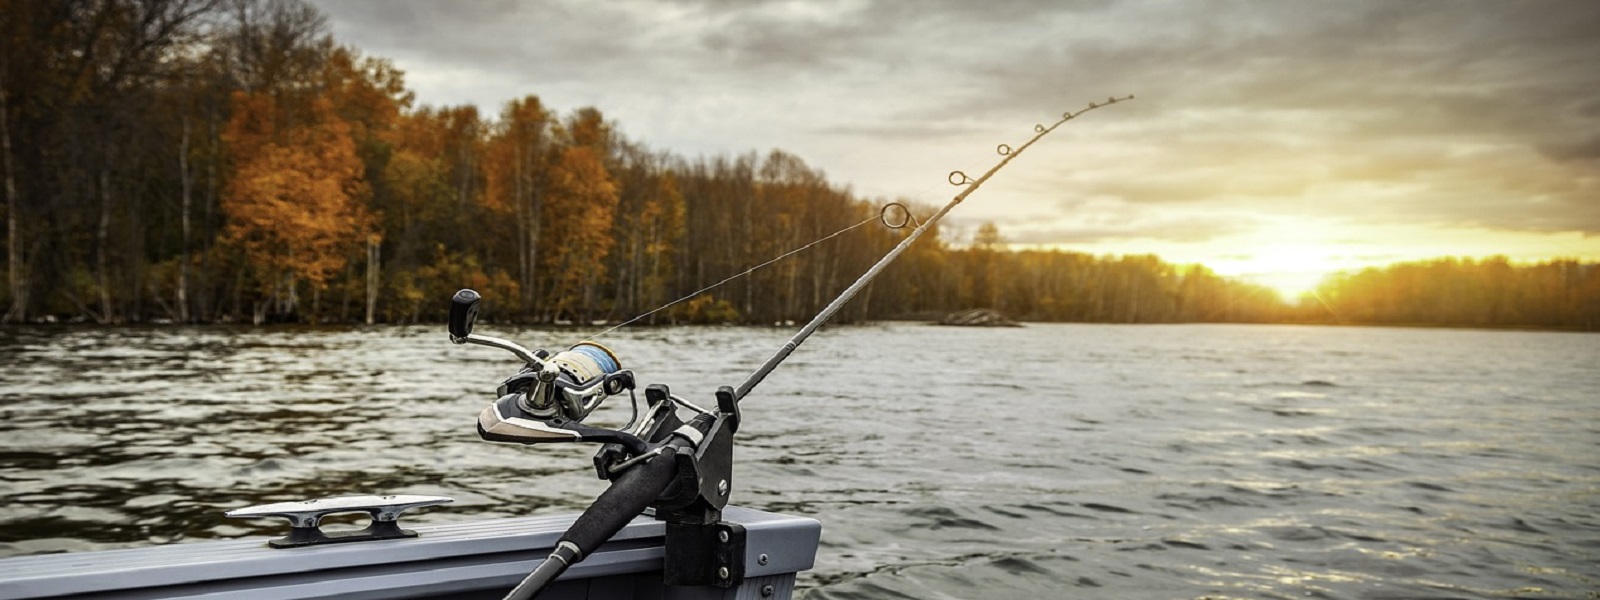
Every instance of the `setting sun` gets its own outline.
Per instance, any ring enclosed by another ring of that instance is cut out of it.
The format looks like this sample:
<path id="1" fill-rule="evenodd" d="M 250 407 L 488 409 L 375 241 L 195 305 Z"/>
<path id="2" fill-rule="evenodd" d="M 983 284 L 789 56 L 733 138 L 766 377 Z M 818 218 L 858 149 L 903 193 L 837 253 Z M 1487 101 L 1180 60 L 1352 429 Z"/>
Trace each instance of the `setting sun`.
<path id="1" fill-rule="evenodd" d="M 1344 259 L 1337 249 L 1315 245 L 1298 245 L 1286 244 L 1263 247 L 1249 254 L 1217 259 L 1207 263 L 1219 274 L 1237 278 L 1274 289 L 1284 301 L 1294 302 L 1302 295 L 1312 290 L 1327 276 L 1339 270 L 1353 268 L 1351 261 Z"/>

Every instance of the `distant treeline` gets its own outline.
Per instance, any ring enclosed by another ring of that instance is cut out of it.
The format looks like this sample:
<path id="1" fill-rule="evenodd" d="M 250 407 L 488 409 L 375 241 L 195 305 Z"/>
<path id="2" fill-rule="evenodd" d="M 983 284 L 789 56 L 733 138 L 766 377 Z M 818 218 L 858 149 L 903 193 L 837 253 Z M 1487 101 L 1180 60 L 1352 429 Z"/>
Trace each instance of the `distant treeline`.
<path id="1" fill-rule="evenodd" d="M 1600 330 L 1600 265 L 1569 260 L 1554 260 L 1531 265 L 1513 265 L 1504 256 L 1478 260 L 1449 258 L 1399 264 L 1352 273 L 1341 273 L 1325 279 L 1313 297 L 1302 300 L 1302 320 L 1383 324 L 1414 324 L 1513 327 L 1546 327 Z"/>
<path id="2" fill-rule="evenodd" d="M 773 322 L 806 320 L 909 232 L 875 223 L 884 199 L 862 199 L 787 152 L 687 159 L 627 139 L 593 107 L 558 115 L 533 96 L 510 101 L 494 116 L 470 107 L 417 107 L 398 68 L 333 41 L 322 13 L 298 0 L 0 0 L 0 139 L 3 143 L 6 283 L 0 293 L 5 321 L 80 320 L 102 323 L 170 322 L 407 322 L 443 320 L 449 295 L 462 286 L 482 291 L 490 319 L 533 323 L 627 319 L 852 225 L 866 225 L 649 317 L 648 322 Z M 1223 279 L 1202 267 L 1176 267 L 1150 256 L 1098 257 L 1072 252 L 1005 251 L 992 224 L 961 246 L 928 235 L 840 315 L 853 320 L 928 315 L 972 307 L 995 307 L 1020 319 L 1110 322 L 1372 322 L 1595 327 L 1595 266 L 1565 262 L 1527 267 L 1493 261 L 1394 267 L 1333 280 L 1320 291 L 1324 302 L 1288 306 L 1267 289 Z M 1441 285 L 1471 297 L 1438 295 Z"/>
<path id="3" fill-rule="evenodd" d="M 1561 259 L 1526 265 L 1511 264 L 1505 257 L 1436 259 L 1334 274 L 1293 304 L 1284 302 L 1273 290 L 1220 279 L 1200 266 L 1176 267 L 1149 256 L 1110 258 L 1060 252 L 1009 252 L 988 254 L 980 247 L 962 250 L 946 249 L 956 273 L 987 274 L 996 287 L 991 297 L 958 297 L 939 306 L 991 306 L 1022 320 L 1134 323 L 1171 322 L 1246 322 L 1534 327 L 1600 330 L 1600 264 Z"/>

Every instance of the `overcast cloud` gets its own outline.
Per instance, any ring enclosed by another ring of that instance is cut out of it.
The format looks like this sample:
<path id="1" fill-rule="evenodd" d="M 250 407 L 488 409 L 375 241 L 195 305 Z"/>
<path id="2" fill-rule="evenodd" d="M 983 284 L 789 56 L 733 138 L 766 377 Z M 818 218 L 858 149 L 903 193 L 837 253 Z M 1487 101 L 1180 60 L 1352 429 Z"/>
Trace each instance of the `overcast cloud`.
<path id="1" fill-rule="evenodd" d="M 1091 113 L 1037 145 L 952 216 L 958 226 L 993 219 L 1012 241 L 1122 251 L 1142 239 L 1173 253 L 1214 243 L 1213 252 L 1241 253 L 1251 230 L 1293 223 L 1357 244 L 1378 244 L 1362 227 L 1392 235 L 1394 225 L 1479 233 L 1430 250 L 1438 254 L 1529 253 L 1511 240 L 1562 239 L 1556 253 L 1600 257 L 1600 97 L 1600 2 L 858 2 L 754 2 L 714 0 L 667 2 L 461 2 L 321 0 L 338 40 L 397 62 L 422 103 L 474 103 L 491 115 L 510 99 L 533 93 L 561 111 L 595 105 L 634 140 L 687 156 L 784 148 L 866 197 L 907 197 L 935 205 L 956 191 L 942 182 L 951 169 L 979 173 L 993 163 L 995 144 L 1025 142 L 1033 127 L 1106 96 L 1136 94 L 1137 101 Z"/>

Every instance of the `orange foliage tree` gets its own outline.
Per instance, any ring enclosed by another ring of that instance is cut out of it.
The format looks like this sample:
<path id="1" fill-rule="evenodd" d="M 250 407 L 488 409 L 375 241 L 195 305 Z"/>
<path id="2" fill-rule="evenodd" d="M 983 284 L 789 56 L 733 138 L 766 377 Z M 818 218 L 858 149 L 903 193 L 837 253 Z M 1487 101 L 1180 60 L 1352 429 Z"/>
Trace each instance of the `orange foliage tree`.
<path id="1" fill-rule="evenodd" d="M 613 224 L 620 197 L 618 187 L 606 163 L 609 152 L 610 132 L 598 110 L 584 109 L 577 112 L 559 132 L 567 143 L 556 155 L 550 168 L 540 220 L 538 271 L 545 283 L 541 288 L 552 299 L 545 307 L 549 318 L 586 318 L 606 312 L 598 291 L 607 278 L 606 259 L 614 245 Z"/>
<path id="2" fill-rule="evenodd" d="M 370 194 L 348 125 L 334 114 L 332 104 L 322 97 L 312 101 L 306 122 L 279 133 L 273 125 L 277 105 L 270 97 L 236 93 L 233 116 L 223 137 L 235 161 L 235 171 L 222 199 L 222 209 L 229 220 L 223 236 L 241 249 L 246 263 L 264 292 L 279 300 L 281 311 L 293 311 L 296 279 L 305 281 L 315 290 L 323 289 L 373 231 L 374 219 L 364 204 Z M 262 320 L 265 304 L 259 302 L 255 320 Z"/>
<path id="3" fill-rule="evenodd" d="M 508 102 L 500 116 L 500 120 L 487 144 L 484 168 L 486 181 L 485 208 L 498 224 L 511 223 L 502 237 L 513 239 L 518 279 L 524 282 L 534 282 L 534 269 L 538 262 L 543 204 L 547 189 L 553 140 L 549 139 L 550 115 L 536 95 Z M 534 286 L 522 286 L 519 303 L 524 312 L 534 306 Z"/>

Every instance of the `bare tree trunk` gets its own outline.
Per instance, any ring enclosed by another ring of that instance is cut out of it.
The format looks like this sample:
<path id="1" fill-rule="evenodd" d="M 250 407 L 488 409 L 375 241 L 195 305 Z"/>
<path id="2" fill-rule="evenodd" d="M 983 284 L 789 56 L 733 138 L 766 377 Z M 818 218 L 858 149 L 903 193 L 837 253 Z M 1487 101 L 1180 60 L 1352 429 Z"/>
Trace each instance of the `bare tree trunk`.
<path id="1" fill-rule="evenodd" d="M 380 280 L 380 261 L 381 245 L 380 238 L 376 235 L 368 236 L 366 284 L 366 306 L 365 321 L 369 326 L 375 323 L 375 312 L 378 296 Z"/>
<path id="2" fill-rule="evenodd" d="M 181 236 L 179 274 L 179 280 L 177 288 L 177 306 L 178 320 L 183 323 L 190 322 L 189 304 L 188 300 L 190 271 L 189 244 L 191 227 L 190 214 L 192 198 L 192 190 L 189 160 L 189 148 L 191 131 L 189 117 L 185 115 L 182 122 L 182 134 L 179 160 L 182 196 L 181 203 Z"/>
<path id="3" fill-rule="evenodd" d="M 115 322 L 139 322 L 145 313 L 143 292 L 146 267 L 144 259 L 145 254 L 145 228 L 141 218 L 141 213 L 135 211 L 126 217 L 123 231 L 127 245 L 121 253 L 122 287 L 127 295 L 123 302 Z"/>
<path id="4" fill-rule="evenodd" d="M 336 323 L 351 323 L 349 315 L 353 294 L 351 294 L 349 286 L 340 286 L 339 291 L 339 309 Z M 344 266 L 343 271 L 343 279 L 347 281 L 352 280 L 354 268 L 348 261 Z"/>
<path id="5" fill-rule="evenodd" d="M 97 232 L 96 275 L 99 290 L 100 310 L 102 323 L 113 321 L 112 304 L 108 271 L 108 236 L 111 217 L 111 197 L 108 167 L 102 167 L 100 173 L 101 211 Z"/>
<path id="6" fill-rule="evenodd" d="M 527 233 L 527 263 L 529 267 L 529 277 L 522 283 L 527 287 L 530 301 L 536 298 L 539 291 L 537 284 L 537 279 L 539 272 L 537 264 L 541 223 L 542 223 L 543 194 L 534 183 L 530 172 L 530 177 L 526 191 L 528 196 L 529 206 Z M 549 320 L 536 314 L 536 321 L 543 322 Z"/>
<path id="7" fill-rule="evenodd" d="M 475 166 L 475 157 L 470 146 L 464 142 L 459 152 L 460 162 L 460 173 L 459 184 L 457 192 L 458 196 L 458 208 L 466 209 L 471 196 L 473 180 L 472 176 Z"/>
<path id="8" fill-rule="evenodd" d="M 743 241 L 741 245 L 743 257 L 748 261 L 756 256 L 753 247 L 754 242 L 752 214 L 753 210 L 752 206 L 755 194 L 751 193 L 744 196 L 742 216 L 742 231 L 739 232 Z M 742 313 L 741 317 L 745 322 L 749 323 L 755 314 L 753 277 L 746 277 L 740 283 L 743 289 Z M 740 261 L 735 257 L 730 257 L 729 263 L 734 272 L 738 272 Z"/>
<path id="9" fill-rule="evenodd" d="M 282 296 L 285 300 L 280 309 L 280 314 L 287 315 L 293 314 L 298 317 L 299 306 L 298 285 L 298 278 L 291 273 L 284 275 L 284 283 L 286 287 L 286 293 Z M 291 251 L 290 255 L 292 259 L 293 254 Z"/>
<path id="10" fill-rule="evenodd" d="M 788 264 L 784 265 L 784 275 L 786 287 L 784 305 L 779 320 L 792 320 L 801 318 L 799 307 L 800 303 L 799 295 L 800 261 L 796 260 L 785 260 Z M 798 248 L 803 244 L 801 231 L 797 218 L 795 223 L 789 228 L 787 244 L 776 249 L 776 252 L 785 252 Z"/>
<path id="11" fill-rule="evenodd" d="M 245 279 L 245 269 L 235 269 L 235 279 L 232 291 L 232 306 L 230 319 L 235 320 L 242 318 L 243 313 L 242 290 Z"/>
<path id="12" fill-rule="evenodd" d="M 512 203 L 516 211 L 518 252 L 518 280 L 524 283 L 519 293 L 519 309 L 524 315 L 531 309 L 532 299 L 531 288 L 526 285 L 530 278 L 532 267 L 529 263 L 530 255 L 528 248 L 529 241 L 527 231 L 529 224 L 528 211 L 530 210 L 524 200 L 523 189 L 523 166 L 521 145 L 512 137 L 514 169 L 513 174 L 513 194 Z"/>
<path id="13" fill-rule="evenodd" d="M 11 305 L 0 322 L 25 321 L 27 314 L 27 285 L 23 270 L 23 247 L 20 236 L 17 196 L 11 140 L 9 133 L 9 110 L 8 97 L 4 84 L 0 81 L 0 143 L 3 147 L 4 182 L 7 207 L 7 221 L 8 283 L 11 296 Z M 4 65 L 0 63 L 0 73 L 4 73 Z"/>
<path id="14" fill-rule="evenodd" d="M 201 221 L 202 239 L 210 241 L 214 238 L 211 231 L 212 213 L 213 207 L 217 206 L 219 185 L 216 169 L 220 154 L 217 117 L 214 105 L 208 112 L 208 139 L 210 150 L 206 164 L 207 189 Z M 224 302 L 213 290 L 208 253 L 200 254 L 200 289 L 206 291 L 200 303 L 200 319 L 215 321 L 219 319 L 220 305 Z M 238 313 L 236 301 L 234 313 Z"/>
<path id="15" fill-rule="evenodd" d="M 870 320 L 872 294 L 874 286 L 869 283 L 862 291 L 861 296 L 861 300 L 859 304 L 860 310 L 860 315 L 858 321 L 865 322 Z"/>
<path id="16" fill-rule="evenodd" d="M 647 279 L 650 275 L 645 269 L 646 261 L 646 249 L 649 244 L 649 237 L 636 237 L 632 247 L 632 256 L 629 262 L 632 273 L 632 283 L 628 294 L 629 302 L 627 309 L 621 314 L 621 318 L 627 318 L 653 308 L 652 300 L 648 298 Z M 636 236 L 648 236 L 653 227 L 642 223 L 638 226 L 646 231 L 635 233 Z"/>

